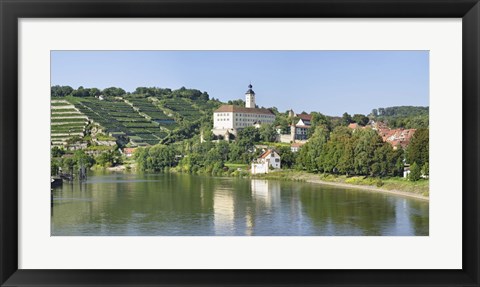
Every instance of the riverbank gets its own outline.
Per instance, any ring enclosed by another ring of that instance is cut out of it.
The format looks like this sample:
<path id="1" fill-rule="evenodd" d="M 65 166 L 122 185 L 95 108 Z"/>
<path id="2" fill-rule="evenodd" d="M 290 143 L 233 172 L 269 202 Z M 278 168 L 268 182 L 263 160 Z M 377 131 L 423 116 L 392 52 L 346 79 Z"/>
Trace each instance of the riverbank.
<path id="1" fill-rule="evenodd" d="M 358 176 L 352 177 L 347 177 L 343 175 L 319 174 L 308 173 L 303 171 L 291 170 L 270 171 L 268 174 L 262 174 L 252 175 L 245 169 L 245 165 L 238 165 L 230 164 L 228 171 L 219 171 L 213 176 L 230 177 L 256 178 L 278 180 L 298 181 L 319 184 L 335 186 L 345 188 L 358 189 L 392 194 L 425 200 L 429 200 L 429 181 L 424 179 L 414 182 L 409 181 L 403 178 L 375 178 Z M 128 164 L 120 165 L 114 167 L 102 168 L 113 172 L 136 172 L 136 166 L 133 162 Z M 185 173 L 178 169 L 172 168 L 165 172 L 180 173 Z M 195 173 L 209 176 L 213 175 L 208 173 Z"/>
<path id="2" fill-rule="evenodd" d="M 411 182 L 401 178 L 388 178 L 384 179 L 376 178 L 350 177 L 325 174 L 315 174 L 292 170 L 283 170 L 281 171 L 274 171 L 267 174 L 260 174 L 251 177 L 254 178 L 299 181 L 347 188 L 367 190 L 374 192 L 380 192 L 415 198 L 425 200 L 429 200 L 429 180 L 422 180 L 415 182 Z"/>

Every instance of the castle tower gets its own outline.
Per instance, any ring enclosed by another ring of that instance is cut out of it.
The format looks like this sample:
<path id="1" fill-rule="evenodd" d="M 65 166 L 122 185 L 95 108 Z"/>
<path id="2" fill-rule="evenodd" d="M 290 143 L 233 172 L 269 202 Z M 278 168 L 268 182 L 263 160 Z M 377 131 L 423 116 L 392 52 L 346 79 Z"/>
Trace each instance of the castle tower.
<path id="1" fill-rule="evenodd" d="M 254 108 L 256 107 L 255 100 L 255 93 L 252 89 L 252 85 L 250 84 L 249 83 L 248 89 L 245 95 L 246 99 L 246 108 Z"/>

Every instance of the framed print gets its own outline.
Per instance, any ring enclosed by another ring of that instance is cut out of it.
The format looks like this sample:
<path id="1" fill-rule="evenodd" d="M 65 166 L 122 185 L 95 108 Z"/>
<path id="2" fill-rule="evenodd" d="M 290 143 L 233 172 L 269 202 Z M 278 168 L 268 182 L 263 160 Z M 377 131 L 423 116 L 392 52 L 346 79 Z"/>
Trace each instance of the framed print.
<path id="1" fill-rule="evenodd" d="M 338 1 L 260 1 L 254 2 L 168 1 L 100 1 L 1 1 L 1 168 L 1 286 L 52 285 L 141 285 L 429 285 L 478 286 L 478 32 L 479 7 L 477 1 Z"/>

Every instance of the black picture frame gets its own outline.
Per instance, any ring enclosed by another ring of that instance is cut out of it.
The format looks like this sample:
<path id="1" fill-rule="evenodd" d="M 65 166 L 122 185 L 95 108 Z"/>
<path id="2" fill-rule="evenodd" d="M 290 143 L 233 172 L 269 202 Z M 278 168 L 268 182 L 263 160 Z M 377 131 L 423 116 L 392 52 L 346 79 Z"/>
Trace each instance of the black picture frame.
<path id="1" fill-rule="evenodd" d="M 25 0 L 0 0 L 1 30 L 0 38 L 1 48 L 0 65 L 1 69 L 0 88 L 0 203 L 1 207 L 0 232 L 0 286 L 183 286 L 187 285 L 208 286 L 304 286 L 308 285 L 323 286 L 437 286 L 479 286 L 479 205 L 478 189 L 479 113 L 480 7 L 477 0 L 265 0 L 252 1 L 248 0 L 142 0 L 99 1 L 85 0 Z M 462 118 L 463 176 L 462 182 L 463 210 L 462 269 L 458 270 L 18 270 L 18 263 L 18 129 L 18 18 L 47 18 L 84 17 L 88 18 L 153 17 L 317 17 L 371 17 L 376 18 L 395 17 L 410 18 L 415 17 L 430 18 L 435 17 L 462 18 L 463 72 Z"/>

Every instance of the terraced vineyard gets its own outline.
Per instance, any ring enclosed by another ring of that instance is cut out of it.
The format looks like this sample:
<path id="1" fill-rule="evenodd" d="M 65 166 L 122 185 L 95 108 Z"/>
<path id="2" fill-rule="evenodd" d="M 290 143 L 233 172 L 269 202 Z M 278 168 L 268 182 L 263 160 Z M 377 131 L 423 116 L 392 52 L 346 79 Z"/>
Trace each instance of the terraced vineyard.
<path id="1" fill-rule="evenodd" d="M 76 135 L 80 136 L 84 134 L 86 125 L 89 121 L 97 124 L 103 128 L 104 132 L 116 136 L 126 136 L 134 145 L 154 145 L 164 139 L 173 131 L 182 127 L 184 122 L 196 122 L 205 115 L 211 115 L 214 109 L 218 107 L 219 102 L 206 99 L 198 99 L 164 96 L 144 97 L 137 95 L 125 95 L 125 98 L 110 98 L 102 100 L 92 97 L 75 97 L 69 96 L 62 99 L 52 100 L 52 141 L 58 144 L 63 144 L 68 138 Z"/>
<path id="2" fill-rule="evenodd" d="M 160 126 L 172 131 L 174 129 L 179 126 L 178 125 L 175 120 L 175 119 L 166 115 L 163 110 L 162 110 L 148 99 L 144 98 L 132 98 L 127 101 L 132 104 L 133 107 L 141 113 L 145 114 L 150 120 L 156 123 Z"/>
<path id="3" fill-rule="evenodd" d="M 197 119 L 199 114 L 200 113 L 201 113 L 199 109 L 194 108 L 188 100 L 183 98 L 174 98 L 172 99 L 167 99 L 163 101 L 163 106 L 177 113 L 181 116 L 182 119 L 189 121 L 193 121 Z"/>
<path id="4" fill-rule="evenodd" d="M 93 98 L 75 98 L 75 106 L 92 120 L 105 128 L 106 132 L 118 135 L 127 135 L 133 143 L 139 145 L 152 145 L 156 144 L 168 134 L 160 129 L 159 124 L 143 116 L 131 106 L 122 100 L 114 100 L 110 101 L 104 100 L 100 100 Z"/>
<path id="5" fill-rule="evenodd" d="M 84 134 L 85 128 L 88 122 L 88 119 L 86 115 L 82 113 L 73 105 L 67 101 L 63 100 L 51 100 L 51 139 L 52 145 L 62 145 L 70 138 L 74 136 L 83 136 Z"/>

